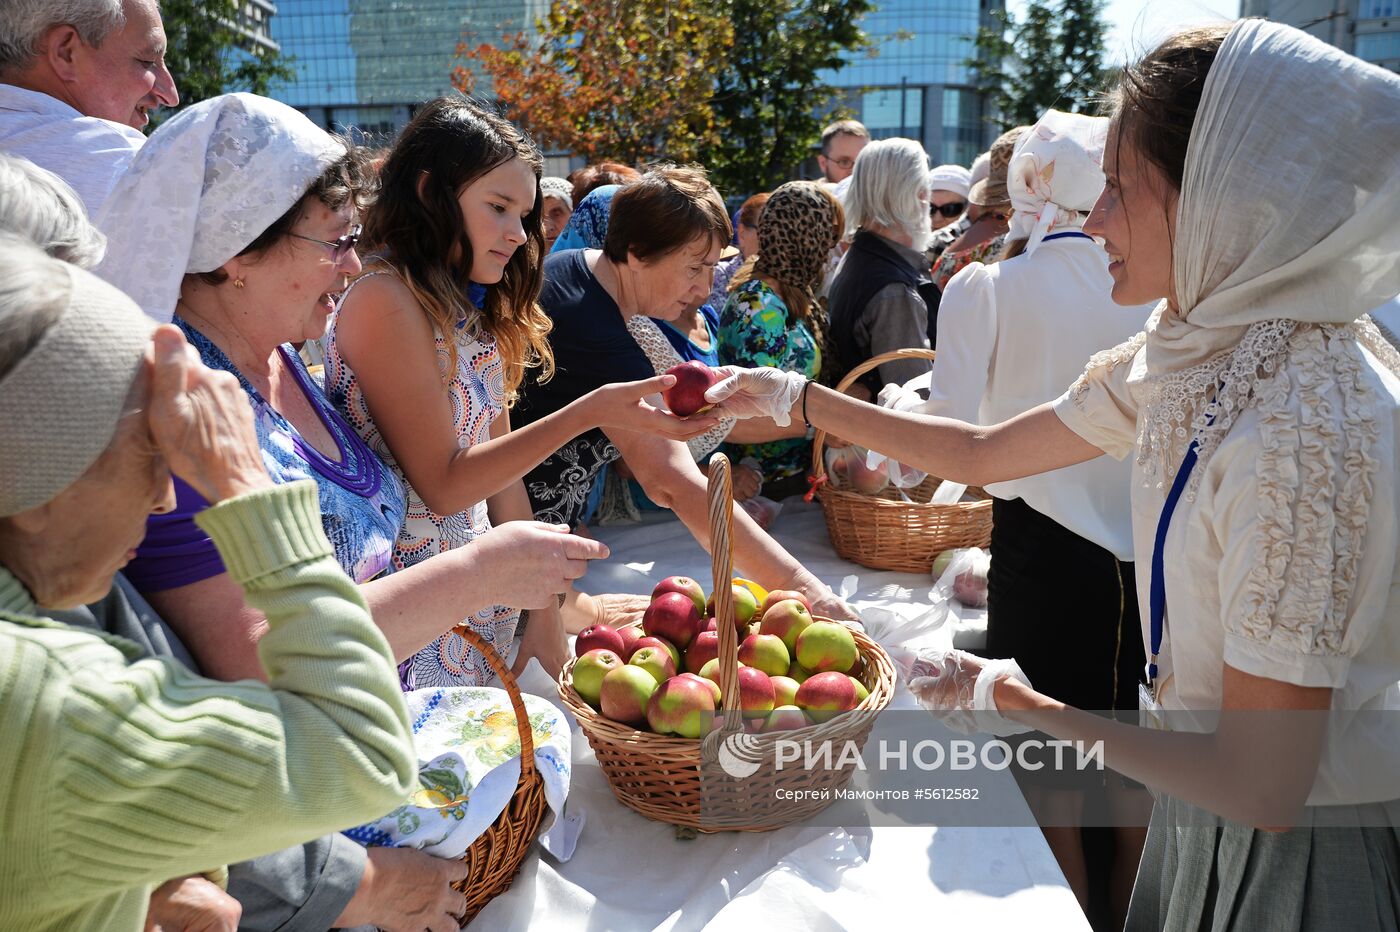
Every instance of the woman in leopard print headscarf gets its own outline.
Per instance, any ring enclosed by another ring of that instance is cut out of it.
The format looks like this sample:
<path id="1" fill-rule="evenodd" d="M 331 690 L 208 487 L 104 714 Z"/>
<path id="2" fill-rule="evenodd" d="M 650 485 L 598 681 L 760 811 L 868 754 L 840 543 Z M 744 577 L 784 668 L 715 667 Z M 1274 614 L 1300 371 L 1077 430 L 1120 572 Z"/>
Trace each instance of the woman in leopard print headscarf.
<path id="1" fill-rule="evenodd" d="M 821 367 L 825 311 L 817 296 L 826 263 L 844 228 L 844 214 L 839 203 L 823 186 L 799 181 L 780 186 L 768 201 L 758 229 L 759 252 L 736 274 L 720 318 L 720 355 L 723 365 L 778 367 L 816 379 Z M 762 474 L 765 496 L 776 499 L 805 490 L 803 476 L 810 459 L 810 446 L 803 424 L 780 428 L 773 424 L 766 443 L 733 444 L 739 457 L 756 462 Z"/>

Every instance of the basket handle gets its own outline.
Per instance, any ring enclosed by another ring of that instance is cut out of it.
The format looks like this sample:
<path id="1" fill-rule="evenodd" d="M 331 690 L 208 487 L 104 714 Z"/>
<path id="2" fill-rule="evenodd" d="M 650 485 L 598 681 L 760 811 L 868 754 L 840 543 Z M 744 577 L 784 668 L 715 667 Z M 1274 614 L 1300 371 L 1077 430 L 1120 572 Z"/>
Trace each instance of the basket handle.
<path id="1" fill-rule="evenodd" d="M 723 453 L 717 452 L 710 457 L 708 472 L 708 507 L 715 614 L 719 644 L 719 672 L 722 695 L 721 699 L 725 731 L 743 729 L 739 714 L 740 702 L 738 681 L 737 634 L 734 624 L 732 542 L 732 520 L 733 510 L 731 463 Z"/>
<path id="2" fill-rule="evenodd" d="M 476 631 L 466 624 L 458 624 L 452 630 L 483 656 L 487 663 L 499 678 L 509 697 L 515 716 L 521 751 L 521 782 L 533 777 L 535 768 L 533 735 L 519 686 L 510 670 L 495 649 L 484 641 Z"/>
<path id="3" fill-rule="evenodd" d="M 838 384 L 835 390 L 843 393 L 854 384 L 859 377 L 887 362 L 905 359 L 926 359 L 931 361 L 935 359 L 935 350 L 920 348 L 899 349 L 880 354 L 856 366 Z M 828 432 L 819 429 L 815 433 L 813 441 L 813 486 L 818 487 L 827 480 L 823 454 Z"/>

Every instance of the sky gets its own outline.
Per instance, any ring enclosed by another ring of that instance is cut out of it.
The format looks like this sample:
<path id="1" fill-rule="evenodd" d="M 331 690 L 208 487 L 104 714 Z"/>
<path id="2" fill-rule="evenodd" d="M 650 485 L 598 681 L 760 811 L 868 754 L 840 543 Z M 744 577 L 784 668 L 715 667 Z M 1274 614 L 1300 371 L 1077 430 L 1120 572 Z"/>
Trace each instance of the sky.
<path id="1" fill-rule="evenodd" d="M 1108 61 L 1119 64 L 1135 58 L 1152 47 L 1160 39 L 1178 27 L 1238 18 L 1240 6 L 1239 0 L 1107 0 L 1105 18 L 1109 25 L 1109 34 L 1106 43 Z M 1025 0 L 1007 0 L 1007 9 L 1018 16 L 1025 8 Z"/>

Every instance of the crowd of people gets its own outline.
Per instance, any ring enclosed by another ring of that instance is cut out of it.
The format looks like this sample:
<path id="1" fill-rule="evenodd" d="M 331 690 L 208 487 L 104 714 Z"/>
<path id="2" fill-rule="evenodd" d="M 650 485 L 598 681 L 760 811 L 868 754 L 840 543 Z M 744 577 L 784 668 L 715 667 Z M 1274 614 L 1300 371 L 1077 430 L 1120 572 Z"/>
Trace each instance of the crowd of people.
<path id="1" fill-rule="evenodd" d="M 735 460 L 735 567 L 766 588 L 800 591 L 820 615 L 857 622 L 858 615 L 768 533 L 772 504 L 809 489 L 814 429 L 934 475 L 986 487 L 994 503 L 986 658 L 951 651 L 910 685 L 929 708 L 993 731 L 1103 740 L 1115 771 L 1163 791 L 1145 831 L 1124 823 L 1100 882 L 1075 830 L 1047 827 L 1044 834 L 1081 903 L 1094 885 L 1111 891 L 1113 925 L 1131 928 L 1394 928 L 1400 921 L 1400 726 L 1384 715 L 1342 729 L 1138 728 L 1137 712 L 1400 711 L 1400 465 L 1400 356 L 1379 306 L 1400 291 L 1400 81 L 1289 28 L 1256 21 L 1178 33 L 1124 72 L 1105 117 L 1051 111 L 1002 135 L 970 166 L 932 164 L 916 140 L 874 139 L 858 121 L 833 122 L 819 139 L 819 178 L 722 196 L 700 165 L 599 163 L 553 178 L 531 139 L 489 107 L 462 97 L 427 101 L 380 158 L 275 100 L 238 92 L 200 101 L 143 133 L 151 111 L 179 104 L 155 0 L 13 0 L 0 14 L 0 704 L 4 721 L 0 928 L 456 929 L 463 865 L 410 849 L 362 847 L 339 832 L 398 806 L 418 777 L 404 691 L 492 683 L 487 661 L 454 630 L 463 624 L 520 670 L 533 659 L 553 676 L 569 659 L 568 635 L 607 617 L 607 604 L 572 585 L 606 551 L 589 525 L 667 508 L 703 543 L 709 535 L 703 462 L 718 448 Z M 680 419 L 660 401 L 683 360 L 720 368 L 711 411 Z M 1072 824 L 1087 804 L 1082 787 L 1044 776 L 1022 783 L 1036 807 Z M 841 393 L 831 388 L 868 358 L 914 346 L 937 358 L 886 361 Z M 1346 828 L 1297 825 L 1279 814 L 1364 809 Z"/>

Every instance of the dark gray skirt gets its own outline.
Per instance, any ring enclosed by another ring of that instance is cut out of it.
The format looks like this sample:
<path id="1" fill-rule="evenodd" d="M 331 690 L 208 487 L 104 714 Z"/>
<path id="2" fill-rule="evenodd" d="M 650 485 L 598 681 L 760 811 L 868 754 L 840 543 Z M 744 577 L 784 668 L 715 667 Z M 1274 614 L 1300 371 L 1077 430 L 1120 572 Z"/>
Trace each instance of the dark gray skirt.
<path id="1" fill-rule="evenodd" d="M 1333 932 L 1365 932 L 1400 929 L 1400 800 L 1345 808 L 1350 814 L 1337 819 L 1338 809 L 1328 809 L 1333 825 L 1300 827 L 1284 832 L 1264 832 L 1226 821 L 1182 801 L 1160 796 L 1154 809 L 1125 927 L 1128 932 L 1200 932 Z M 1350 818 L 1355 825 L 1336 825 Z"/>

